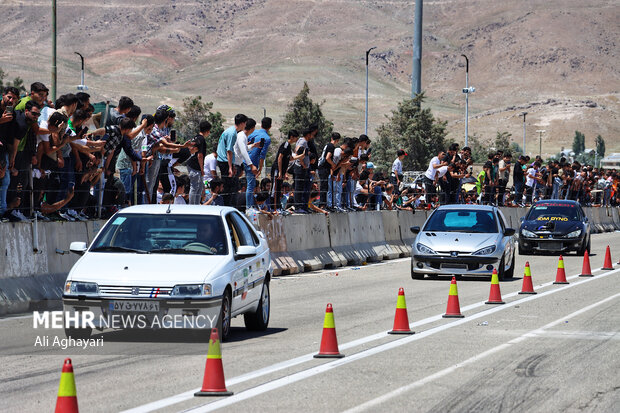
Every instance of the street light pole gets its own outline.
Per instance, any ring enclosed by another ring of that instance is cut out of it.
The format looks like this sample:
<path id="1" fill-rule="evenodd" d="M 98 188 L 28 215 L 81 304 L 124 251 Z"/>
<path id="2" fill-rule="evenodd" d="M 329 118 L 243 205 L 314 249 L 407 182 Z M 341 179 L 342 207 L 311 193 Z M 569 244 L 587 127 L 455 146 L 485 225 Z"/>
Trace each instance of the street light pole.
<path id="1" fill-rule="evenodd" d="M 56 0 L 52 0 L 52 69 L 51 78 L 51 98 L 54 104 L 56 100 L 57 84 L 57 40 L 56 42 L 57 36 L 57 4 Z"/>
<path id="2" fill-rule="evenodd" d="M 414 28 L 413 41 L 413 53 L 412 76 L 412 87 L 411 98 L 413 99 L 416 95 L 421 93 L 421 68 L 422 46 L 423 5 L 423 0 L 415 0 Z"/>
<path id="3" fill-rule="evenodd" d="M 88 88 L 85 84 L 85 69 L 84 58 L 80 53 L 76 52 L 73 53 L 77 54 L 81 59 L 81 83 L 77 87 L 78 90 L 83 91 L 88 90 Z"/>
<path id="4" fill-rule="evenodd" d="M 523 116 L 523 155 L 525 155 L 526 151 L 526 114 L 527 116 L 528 112 L 523 112 L 519 115 L 522 116 Z"/>
<path id="5" fill-rule="evenodd" d="M 535 131 L 539 133 L 539 156 L 542 157 L 542 133 L 544 133 L 547 131 L 545 130 L 537 130 Z"/>
<path id="6" fill-rule="evenodd" d="M 466 61 L 466 86 L 464 90 L 465 91 L 466 89 L 465 95 L 466 99 L 465 118 L 465 145 L 467 148 L 468 144 L 468 99 L 469 93 L 468 76 L 469 62 L 468 57 L 464 54 L 462 54 Z"/>
<path id="7" fill-rule="evenodd" d="M 376 48 L 377 47 L 372 47 L 366 51 L 366 89 L 365 110 L 365 135 L 369 134 L 368 133 L 368 91 L 369 87 L 368 87 L 369 65 L 369 54 L 372 50 Z"/>

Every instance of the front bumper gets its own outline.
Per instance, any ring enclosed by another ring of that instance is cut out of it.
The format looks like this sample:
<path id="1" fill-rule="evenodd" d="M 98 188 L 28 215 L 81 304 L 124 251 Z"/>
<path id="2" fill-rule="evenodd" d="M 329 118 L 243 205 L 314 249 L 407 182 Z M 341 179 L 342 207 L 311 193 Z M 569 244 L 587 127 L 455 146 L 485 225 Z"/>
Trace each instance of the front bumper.
<path id="1" fill-rule="evenodd" d="M 467 255 L 454 257 L 450 256 L 434 255 L 412 255 L 412 272 L 419 274 L 444 275 L 475 275 L 488 276 L 492 274 L 494 267 L 496 270 L 501 257 L 493 256 L 475 256 Z"/>
<path id="2" fill-rule="evenodd" d="M 583 237 L 570 239 L 564 238 L 531 238 L 519 237 L 519 245 L 522 250 L 538 251 L 543 252 L 562 252 L 574 250 L 578 250 L 582 247 L 584 242 L 587 242 L 585 236 Z"/>
<path id="3" fill-rule="evenodd" d="M 144 329 L 174 328 L 191 329 L 202 329 L 216 327 L 221 310 L 222 296 L 213 297 L 206 299 L 146 299 L 107 298 L 76 296 L 63 296 L 63 307 L 64 313 L 70 327 L 83 328 L 84 313 L 93 313 L 87 315 L 93 318 L 92 323 L 97 329 L 102 330 L 106 328 L 121 329 L 129 329 L 133 328 Z M 149 303 L 157 303 L 160 308 L 156 311 L 130 311 L 115 310 L 115 302 L 136 303 L 144 303 L 147 308 Z"/>

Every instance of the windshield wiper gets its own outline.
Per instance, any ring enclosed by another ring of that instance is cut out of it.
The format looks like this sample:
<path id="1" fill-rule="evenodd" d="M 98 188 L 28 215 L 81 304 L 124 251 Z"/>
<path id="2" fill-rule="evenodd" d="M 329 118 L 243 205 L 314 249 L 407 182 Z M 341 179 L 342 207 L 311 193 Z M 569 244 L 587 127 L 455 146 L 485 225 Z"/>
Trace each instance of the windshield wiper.
<path id="1" fill-rule="evenodd" d="M 116 252 L 130 252 L 142 254 L 146 254 L 149 252 L 148 251 L 137 249 L 130 248 L 126 247 L 116 246 L 102 246 L 91 249 L 92 252 L 101 252 L 105 251 Z"/>
<path id="2" fill-rule="evenodd" d="M 149 252 L 154 253 L 168 253 L 189 254 L 197 254 L 201 255 L 203 254 L 214 255 L 214 253 L 210 251 L 200 251 L 192 250 L 181 248 L 161 248 L 159 249 L 154 249 Z"/>

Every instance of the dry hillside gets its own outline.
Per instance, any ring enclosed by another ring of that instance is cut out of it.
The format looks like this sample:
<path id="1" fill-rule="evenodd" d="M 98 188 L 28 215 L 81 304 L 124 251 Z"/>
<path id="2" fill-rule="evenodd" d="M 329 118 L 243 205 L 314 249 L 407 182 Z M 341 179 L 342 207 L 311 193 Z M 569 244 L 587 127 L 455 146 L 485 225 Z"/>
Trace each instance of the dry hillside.
<path id="1" fill-rule="evenodd" d="M 370 62 L 370 135 L 396 103 L 410 94 L 411 59 L 414 1 L 389 0 L 246 0 L 180 1 L 58 0 L 58 49 L 59 91 L 73 90 L 79 79 L 79 58 L 72 53 L 79 50 L 87 60 L 86 81 L 96 99 L 116 99 L 123 94 L 133 96 L 142 107 L 150 110 L 163 101 L 177 105 L 185 95 L 200 94 L 230 119 L 238 110 L 259 118 L 263 108 L 278 121 L 288 103 L 307 79 L 313 99 L 325 102 L 325 111 L 340 131 L 350 135 L 363 132 L 365 77 L 364 50 L 375 45 Z M 620 68 L 617 43 L 620 38 L 620 2 L 613 0 L 437 0 L 424 3 L 423 87 L 437 116 L 449 121 L 450 137 L 462 140 L 464 133 L 464 99 L 461 89 L 465 84 L 464 53 L 470 57 L 470 84 L 477 88 L 470 100 L 470 132 L 490 140 L 498 129 L 511 132 L 516 141 L 521 143 L 522 125 L 517 113 L 527 109 L 528 152 L 538 152 L 537 128 L 547 130 L 542 152 L 555 152 L 561 145 L 570 146 L 575 128 L 585 133 L 588 147 L 598 133 L 606 139 L 608 150 L 620 151 Z M 0 66 L 11 75 L 20 75 L 29 83 L 35 80 L 50 83 L 51 49 L 51 6 L 48 0 L 3 0 L 0 4 L 3 22 L 0 28 L 3 55 Z"/>

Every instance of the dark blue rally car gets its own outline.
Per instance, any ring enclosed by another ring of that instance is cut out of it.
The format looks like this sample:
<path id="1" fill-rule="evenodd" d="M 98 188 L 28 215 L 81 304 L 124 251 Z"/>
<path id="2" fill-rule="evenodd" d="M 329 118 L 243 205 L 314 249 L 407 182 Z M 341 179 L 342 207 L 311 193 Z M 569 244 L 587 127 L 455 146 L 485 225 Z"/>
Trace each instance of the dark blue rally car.
<path id="1" fill-rule="evenodd" d="M 519 254 L 526 254 L 536 252 L 560 252 L 577 251 L 577 255 L 583 255 L 587 250 L 590 254 L 590 224 L 580 204 L 574 201 L 562 200 L 543 200 L 535 203 L 522 220 L 518 236 L 518 246 Z"/>

